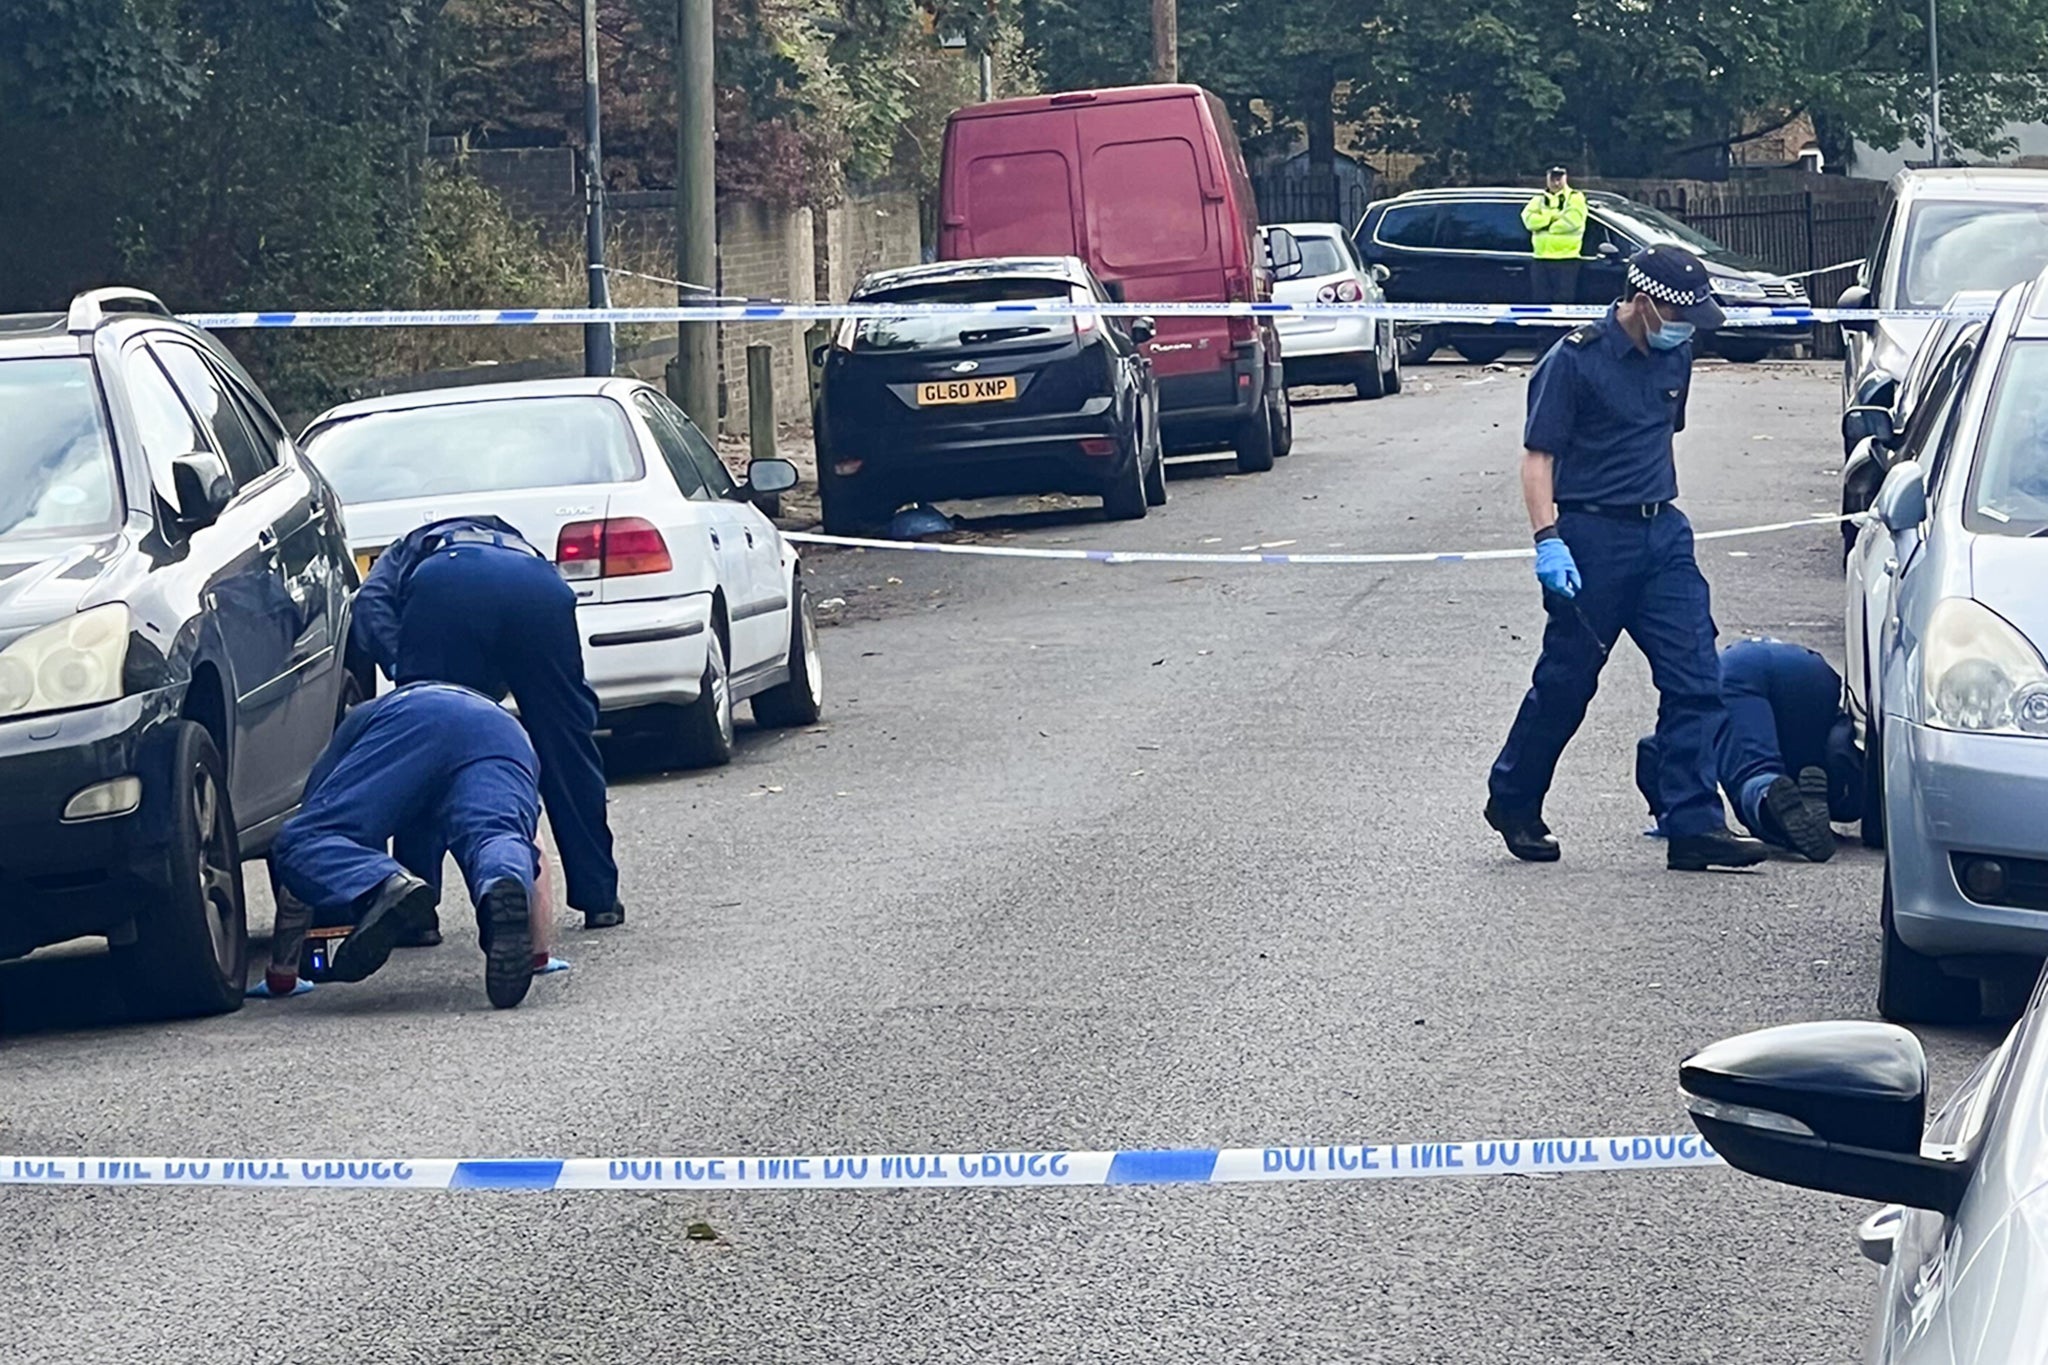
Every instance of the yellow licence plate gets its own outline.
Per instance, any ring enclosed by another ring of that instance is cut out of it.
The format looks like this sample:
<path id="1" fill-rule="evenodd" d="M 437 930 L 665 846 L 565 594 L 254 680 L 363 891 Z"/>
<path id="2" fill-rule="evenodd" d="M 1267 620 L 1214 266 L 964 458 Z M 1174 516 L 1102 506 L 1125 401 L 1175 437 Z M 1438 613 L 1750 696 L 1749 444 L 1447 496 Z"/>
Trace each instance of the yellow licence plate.
<path id="1" fill-rule="evenodd" d="M 1017 382 L 1014 376 L 924 382 L 917 385 L 916 400 L 919 406 L 954 405 L 1014 400 L 1017 396 Z"/>

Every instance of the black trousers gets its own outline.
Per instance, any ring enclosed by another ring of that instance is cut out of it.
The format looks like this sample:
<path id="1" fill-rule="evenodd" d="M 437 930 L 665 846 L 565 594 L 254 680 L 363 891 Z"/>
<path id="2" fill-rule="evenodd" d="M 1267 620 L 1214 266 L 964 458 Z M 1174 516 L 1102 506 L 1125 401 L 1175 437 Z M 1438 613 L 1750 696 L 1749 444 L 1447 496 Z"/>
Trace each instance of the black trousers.
<path id="1" fill-rule="evenodd" d="M 1531 291 L 1529 302 L 1569 304 L 1577 302 L 1577 281 L 1580 269 L 1580 261 L 1576 259 L 1563 259 L 1549 260 L 1538 259 L 1533 261 L 1529 271 Z"/>

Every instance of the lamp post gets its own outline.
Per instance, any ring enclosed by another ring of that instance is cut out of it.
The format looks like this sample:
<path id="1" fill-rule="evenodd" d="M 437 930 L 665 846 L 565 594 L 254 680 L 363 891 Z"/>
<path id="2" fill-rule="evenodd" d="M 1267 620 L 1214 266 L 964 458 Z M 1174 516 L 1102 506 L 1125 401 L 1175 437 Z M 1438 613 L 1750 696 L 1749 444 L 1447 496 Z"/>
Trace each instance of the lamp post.
<path id="1" fill-rule="evenodd" d="M 1928 0 L 1927 19 L 1930 88 L 1928 110 L 1930 163 L 1938 168 L 1942 163 L 1940 107 L 1940 81 L 1936 0 Z"/>
<path id="2" fill-rule="evenodd" d="M 585 203 L 588 301 L 591 308 L 608 308 L 610 304 L 606 267 L 603 207 L 604 194 L 601 139 L 601 106 L 598 75 L 598 38 L 595 0 L 583 0 L 581 9 L 585 135 Z M 614 333 L 610 322 L 586 324 L 584 340 L 585 369 L 588 375 L 609 377 L 614 373 L 615 356 Z"/>

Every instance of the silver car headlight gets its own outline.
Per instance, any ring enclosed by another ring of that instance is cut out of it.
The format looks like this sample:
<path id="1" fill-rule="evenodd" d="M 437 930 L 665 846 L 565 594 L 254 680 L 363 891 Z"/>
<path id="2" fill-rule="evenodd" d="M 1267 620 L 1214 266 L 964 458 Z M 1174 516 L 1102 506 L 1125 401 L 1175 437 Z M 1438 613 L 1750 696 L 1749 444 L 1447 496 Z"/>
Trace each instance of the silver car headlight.
<path id="1" fill-rule="evenodd" d="M 1971 598 L 1948 598 L 1938 603 L 1931 614 L 1922 649 L 1922 689 L 1926 723 L 1938 728 L 1972 732 L 2048 737 L 2048 666 L 2028 639 L 2002 617 Z"/>
<path id="2" fill-rule="evenodd" d="M 130 633 L 129 613 L 125 604 L 111 603 L 82 612 L 24 635 L 0 652 L 0 720 L 118 700 L 123 691 L 123 674 Z"/>
<path id="3" fill-rule="evenodd" d="M 1766 291 L 1762 284 L 1751 280 L 1729 277 L 1719 277 L 1711 280 L 1711 292 L 1722 297 L 1735 300 L 1758 301 L 1766 298 Z"/>

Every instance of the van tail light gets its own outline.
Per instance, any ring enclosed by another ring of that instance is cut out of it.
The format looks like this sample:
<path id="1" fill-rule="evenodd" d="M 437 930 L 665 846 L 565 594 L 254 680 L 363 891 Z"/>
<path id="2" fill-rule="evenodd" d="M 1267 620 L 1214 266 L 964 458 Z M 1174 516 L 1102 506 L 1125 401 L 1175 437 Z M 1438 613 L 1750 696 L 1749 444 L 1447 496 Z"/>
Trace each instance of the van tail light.
<path id="1" fill-rule="evenodd" d="M 1252 283 L 1250 275 L 1245 271 L 1231 270 L 1225 274 L 1225 302 L 1243 303 L 1252 301 Z M 1230 316 L 1227 321 L 1230 341 L 1234 344 L 1241 344 L 1253 341 L 1257 333 L 1254 319 L 1243 316 Z"/>
<path id="2" fill-rule="evenodd" d="M 658 529 L 642 518 L 626 517 L 565 523 L 558 536 L 556 563 L 564 578 L 573 581 L 632 576 L 668 572 L 673 568 L 672 557 Z"/>
<path id="3" fill-rule="evenodd" d="M 1228 319 L 1230 341 L 1234 344 L 1243 344 L 1251 342 L 1256 338 L 1256 320 L 1246 316 L 1233 316 Z"/>

